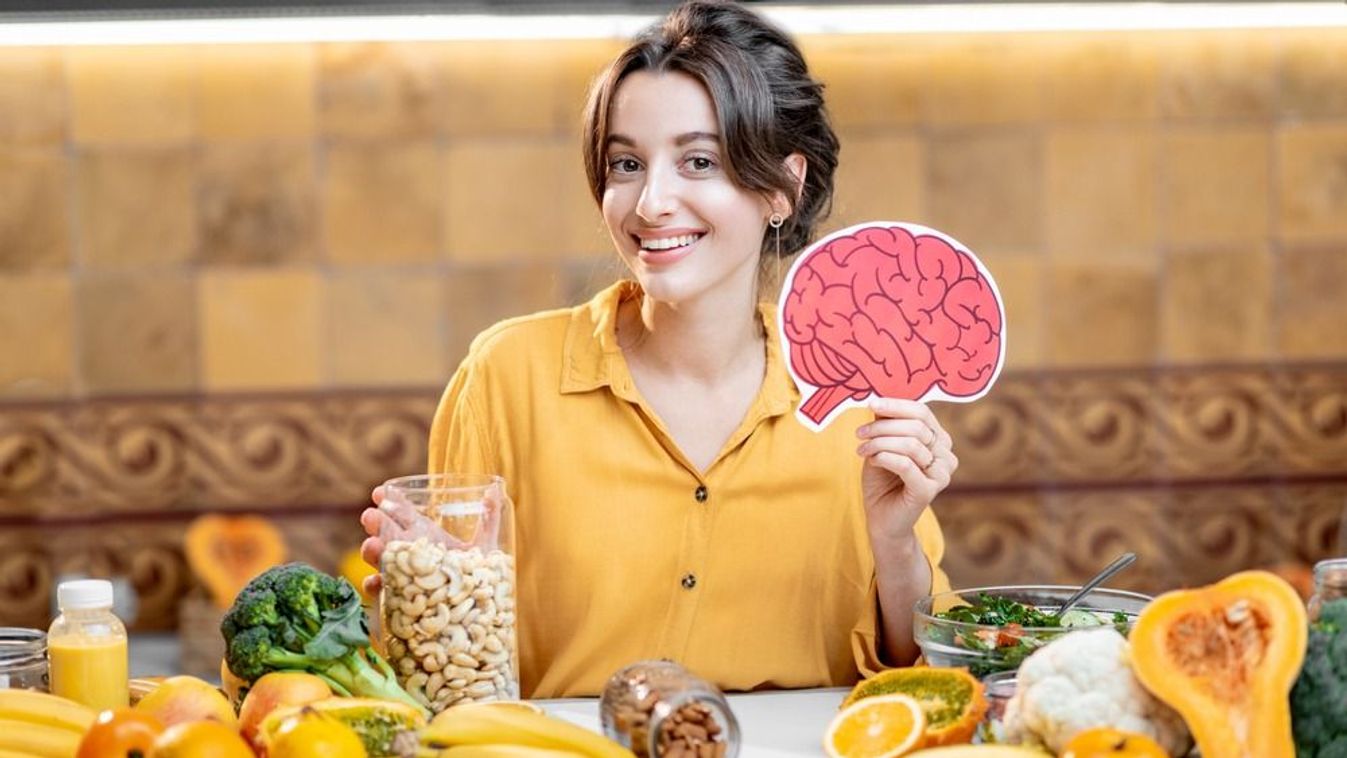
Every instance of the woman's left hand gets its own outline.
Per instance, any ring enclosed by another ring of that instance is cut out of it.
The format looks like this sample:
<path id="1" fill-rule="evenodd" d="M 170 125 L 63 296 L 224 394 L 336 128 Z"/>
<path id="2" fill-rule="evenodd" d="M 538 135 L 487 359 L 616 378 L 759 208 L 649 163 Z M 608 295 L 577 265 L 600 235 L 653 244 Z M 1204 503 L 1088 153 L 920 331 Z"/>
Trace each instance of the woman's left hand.
<path id="1" fill-rule="evenodd" d="M 868 403 L 876 418 L 858 429 L 856 436 L 862 440 L 857 451 L 865 460 L 862 478 L 863 497 L 872 541 L 887 544 L 912 537 L 915 524 L 922 512 L 949 483 L 959 461 L 952 451 L 952 440 L 927 406 L 913 401 L 874 397 Z"/>

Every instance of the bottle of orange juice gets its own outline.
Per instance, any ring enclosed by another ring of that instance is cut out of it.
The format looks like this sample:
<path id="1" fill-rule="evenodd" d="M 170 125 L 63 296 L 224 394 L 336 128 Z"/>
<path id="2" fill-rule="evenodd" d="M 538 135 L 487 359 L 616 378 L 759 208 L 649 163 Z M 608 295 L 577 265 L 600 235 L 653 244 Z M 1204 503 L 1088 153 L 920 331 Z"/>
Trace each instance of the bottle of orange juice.
<path id="1" fill-rule="evenodd" d="M 56 596 L 61 613 L 51 624 L 48 634 L 50 690 L 54 694 L 80 702 L 97 711 L 128 705 L 128 641 L 124 624 L 112 613 L 113 597 L 112 584 L 105 580 L 77 580 L 60 583 Z"/>

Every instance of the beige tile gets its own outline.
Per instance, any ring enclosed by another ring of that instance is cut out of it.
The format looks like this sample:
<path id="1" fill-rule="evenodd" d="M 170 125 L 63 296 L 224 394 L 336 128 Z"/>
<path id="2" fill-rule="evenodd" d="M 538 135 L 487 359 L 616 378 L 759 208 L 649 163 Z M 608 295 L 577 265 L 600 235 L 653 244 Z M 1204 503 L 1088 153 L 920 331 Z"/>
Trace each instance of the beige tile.
<path id="1" fill-rule="evenodd" d="M 1168 242 L 1180 245 L 1227 242 L 1266 237 L 1268 232 L 1269 169 L 1271 148 L 1269 136 L 1263 128 L 1195 128 L 1172 131 L 1162 139 L 1160 165 L 1163 238 Z"/>
<path id="2" fill-rule="evenodd" d="M 441 277 L 420 272 L 407 273 L 367 269 L 344 271 L 334 275 L 326 284 L 324 329 L 326 334 L 325 349 L 331 382 L 343 386 L 440 386 L 448 377 L 442 328 L 445 315 Z"/>
<path id="3" fill-rule="evenodd" d="M 1043 117 L 1045 110 L 1044 57 L 1040 48 L 1026 44 L 1013 35 L 967 35 L 946 38 L 921 67 L 923 119 L 927 124 L 958 125 L 1015 124 L 1036 122 Z"/>
<path id="4" fill-rule="evenodd" d="M 457 367 L 466 353 L 472 339 L 483 330 L 501 320 L 566 305 L 567 271 L 551 264 L 505 265 L 453 270 L 444 280 L 447 321 L 447 355 L 450 367 Z"/>
<path id="5" fill-rule="evenodd" d="M 71 259 L 69 224 L 70 218 L 69 166 L 60 148 L 0 148 L 0 226 L 0 270 L 66 267 Z"/>
<path id="6" fill-rule="evenodd" d="M 288 44 L 217 45 L 200 47 L 199 123 L 201 136 L 207 140 L 264 139 L 296 139 L 312 137 L 315 133 L 317 84 L 317 54 L 314 44 Z"/>
<path id="7" fill-rule="evenodd" d="M 1225 119 L 1264 120 L 1271 117 L 1274 109 L 1276 88 L 1274 39 L 1263 30 L 1185 32 L 1169 35 L 1161 47 L 1160 106 L 1163 117 L 1180 120 L 1203 119 Z"/>
<path id="8" fill-rule="evenodd" d="M 1047 161 L 1046 195 L 1048 247 L 1054 257 L 1075 260 L 1090 260 L 1102 256 L 1154 259 L 1157 228 L 1155 194 L 1155 160 L 1156 140 L 1150 130 L 1063 129 L 1049 134 L 1046 145 Z"/>
<path id="9" fill-rule="evenodd" d="M 1239 247 L 1197 251 L 1171 252 L 1166 261 L 1161 309 L 1161 331 L 1164 357 L 1173 362 L 1245 361 L 1265 359 L 1270 353 L 1273 306 L 1273 262 L 1271 254 L 1263 247 Z"/>
<path id="10" fill-rule="evenodd" d="M 984 263 L 988 268 L 1001 296 L 1006 316 L 1004 339 L 1005 359 L 1004 369 L 1009 370 L 1042 368 L 1044 362 L 1045 333 L 1049 326 L 1045 294 L 1048 263 L 1039 255 L 1005 255 Z"/>
<path id="11" fill-rule="evenodd" d="M 987 132 L 949 133 L 934 136 L 929 143 L 929 183 L 928 216 L 930 225 L 954 236 L 979 255 L 988 256 L 1009 253 L 1040 252 L 1043 247 L 1043 158 L 1041 141 L 1036 135 L 1014 132 Z M 871 190 L 881 197 L 886 191 L 885 184 L 878 184 Z"/>
<path id="12" fill-rule="evenodd" d="M 1342 294 L 1347 291 L 1347 246 L 1339 244 L 1323 248 L 1291 249 L 1283 250 L 1278 263 L 1278 283 L 1275 337 L 1280 356 L 1289 359 L 1347 359 L 1347 299 Z"/>
<path id="13" fill-rule="evenodd" d="M 430 137 L 438 132 L 442 105 L 438 69 L 439 47 L 431 43 L 401 42 L 329 43 L 319 46 L 318 114 L 320 130 L 324 136 L 343 138 Z"/>
<path id="14" fill-rule="evenodd" d="M 546 43 L 551 57 L 548 65 L 555 70 L 555 85 L 559 110 L 556 115 L 562 131 L 578 139 L 583 122 L 589 91 L 596 78 L 606 71 L 607 66 L 627 47 L 627 41 L 618 39 L 593 39 L 589 40 L 551 40 Z"/>
<path id="15" fill-rule="evenodd" d="M 188 391 L 195 387 L 197 350 L 195 282 L 188 273 L 105 272 L 85 275 L 77 282 L 76 290 L 79 331 L 79 365 L 83 387 L 93 393 L 118 393 Z"/>
<path id="16" fill-rule="evenodd" d="M 1281 100 L 1279 109 L 1282 114 L 1295 117 L 1318 117 L 1347 116 L 1347 28 L 1327 28 L 1282 33 L 1279 67 L 1281 83 Z"/>
<path id="17" fill-rule="evenodd" d="M 1157 318 L 1158 306 L 1156 269 L 1153 265 L 1113 262 L 1090 263 L 1053 263 L 1048 273 L 1046 297 L 1048 308 L 1045 359 L 1047 364 L 1058 367 L 1121 366 L 1151 365 L 1157 354 L 1158 340 Z"/>
<path id="18" fill-rule="evenodd" d="M 445 170 L 447 179 L 445 223 L 447 255 L 456 262 L 493 263 L 569 257 L 569 253 L 559 241 L 555 231 L 566 223 L 562 215 L 563 204 L 557 201 L 566 185 L 567 173 L 581 170 L 572 145 L 564 141 L 520 141 L 463 140 L 452 142 L 447 151 Z"/>
<path id="19" fill-rule="evenodd" d="M 450 137 L 506 135 L 550 135 L 572 128 L 584 94 L 559 88 L 561 70 L 557 65 L 557 44 L 552 42 L 483 40 L 446 43 L 442 49 L 441 69 L 445 127 Z"/>
<path id="20" fill-rule="evenodd" d="M 60 50 L 52 47 L 0 47 L 0 145 L 39 144 L 55 145 L 64 142 L 67 130 L 67 117 L 63 63 Z"/>
<path id="21" fill-rule="evenodd" d="M 1276 134 L 1279 193 L 1279 230 L 1284 237 L 1294 240 L 1309 240 L 1347 235 L 1347 124 L 1321 123 L 1286 126 Z"/>
<path id="22" fill-rule="evenodd" d="M 835 127 L 843 129 L 881 128 L 916 124 L 920 119 L 923 81 L 931 74 L 930 46 L 907 38 L 899 38 L 889 35 L 819 35 L 800 38 L 801 46 L 813 76 L 825 85 L 824 95 Z"/>
<path id="23" fill-rule="evenodd" d="M 274 263 L 306 262 L 314 259 L 316 192 L 312 151 L 307 143 L 280 144 L 253 146 L 208 146 L 201 153 L 199 202 L 201 259 L 208 264 Z"/>
<path id="24" fill-rule="evenodd" d="M 561 225 L 562 257 L 577 259 L 604 258 L 616 255 L 599 206 L 590 190 L 578 149 L 571 149 L 571 144 L 567 143 L 562 146 L 562 154 L 560 182 L 562 187 L 556 200 L 562 216 Z M 565 158 L 567 153 L 572 154 L 569 160 Z"/>
<path id="25" fill-rule="evenodd" d="M 1043 45 L 1047 68 L 1046 107 L 1049 118 L 1060 121 L 1142 121 L 1156 119 L 1158 112 L 1159 56 L 1154 37 L 1135 33 L 1100 33 L 1059 37 Z"/>
<path id="26" fill-rule="evenodd" d="M 74 307 L 69 277 L 63 273 L 36 273 L 32 274 L 0 274 L 0 396 L 13 398 L 63 396 L 71 393 L 74 383 Z"/>
<path id="27" fill-rule="evenodd" d="M 278 270 L 270 271 L 209 271 L 200 276 L 202 383 L 207 390 L 255 390 L 314 387 L 322 383 L 321 331 L 322 283 L 319 274 L 304 270 Z"/>
<path id="28" fill-rule="evenodd" d="M 197 225 L 195 194 L 196 165 L 193 152 L 186 148 L 140 149 L 90 148 L 81 154 L 78 165 L 78 222 L 81 262 L 90 267 L 127 267 L 145 265 L 182 263 L 195 257 Z"/>
<path id="29" fill-rule="evenodd" d="M 834 182 L 833 209 L 829 227 L 838 228 L 861 222 L 878 220 L 919 221 L 925 217 L 927 204 L 925 181 L 927 155 L 920 138 L 905 136 L 871 136 L 848 133 L 840 138 L 843 146 Z"/>
<path id="30" fill-rule="evenodd" d="M 88 46 L 66 48 L 66 73 L 74 139 L 81 143 L 118 142 L 158 143 L 185 142 L 196 136 L 197 49 L 189 46 Z"/>
<path id="31" fill-rule="evenodd" d="M 325 247 L 328 261 L 341 264 L 433 262 L 438 256 L 443 194 L 439 152 L 432 142 L 396 142 L 369 144 L 335 144 L 328 147 L 322 184 L 322 207 Z"/>

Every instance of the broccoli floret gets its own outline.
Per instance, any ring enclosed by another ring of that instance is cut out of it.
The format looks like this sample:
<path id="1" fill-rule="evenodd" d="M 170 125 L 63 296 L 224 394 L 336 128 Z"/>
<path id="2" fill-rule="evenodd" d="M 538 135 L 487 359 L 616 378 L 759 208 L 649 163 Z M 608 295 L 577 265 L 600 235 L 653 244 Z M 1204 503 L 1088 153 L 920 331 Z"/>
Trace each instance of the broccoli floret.
<path id="1" fill-rule="evenodd" d="M 1318 621 L 1311 627 L 1304 664 L 1291 694 L 1292 720 L 1298 758 L 1347 758 L 1347 644 L 1347 598 L 1324 603 Z"/>
<path id="2" fill-rule="evenodd" d="M 425 708 L 398 685 L 392 668 L 370 645 L 368 623 L 358 595 L 349 582 L 329 576 L 305 564 L 292 563 L 272 568 L 252 580 L 238 596 L 220 624 L 226 647 L 226 664 L 233 674 L 250 683 L 270 671 L 304 671 L 321 677 L 339 694 L 378 698 L 406 703 L 426 713 Z"/>

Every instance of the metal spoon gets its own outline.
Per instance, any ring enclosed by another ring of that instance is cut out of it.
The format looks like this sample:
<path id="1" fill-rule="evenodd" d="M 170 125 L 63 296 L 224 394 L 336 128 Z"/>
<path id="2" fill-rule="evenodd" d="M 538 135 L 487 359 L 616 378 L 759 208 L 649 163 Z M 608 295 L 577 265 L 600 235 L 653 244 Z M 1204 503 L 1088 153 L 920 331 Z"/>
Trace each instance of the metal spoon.
<path id="1" fill-rule="evenodd" d="M 1123 569 L 1131 565 L 1136 559 L 1136 554 L 1127 551 L 1112 562 L 1087 582 L 1074 594 L 1067 599 L 1054 613 L 1053 617 L 1059 617 L 1076 604 L 1094 589 Z"/>

